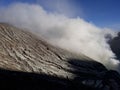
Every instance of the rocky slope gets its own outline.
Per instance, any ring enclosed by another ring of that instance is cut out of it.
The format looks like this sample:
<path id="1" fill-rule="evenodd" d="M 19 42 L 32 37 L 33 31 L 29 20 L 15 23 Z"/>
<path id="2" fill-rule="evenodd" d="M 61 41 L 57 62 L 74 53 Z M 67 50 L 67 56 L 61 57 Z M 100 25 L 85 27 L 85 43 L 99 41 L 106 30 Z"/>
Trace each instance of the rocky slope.
<path id="1" fill-rule="evenodd" d="M 68 52 L 59 48 L 54 47 L 48 44 L 44 41 L 39 39 L 30 33 L 24 31 L 11 26 L 7 24 L 0 24 L 0 63 L 0 67 L 6 69 L 14 70 L 18 71 L 31 72 L 44 73 L 50 75 L 55 75 L 63 77 L 68 77 L 72 78 L 74 75 L 72 72 L 75 70 L 71 67 L 73 67 L 76 65 L 71 66 L 71 65 L 72 64 L 68 63 L 69 59 L 78 59 L 82 60 L 91 61 L 91 59 L 81 54 L 82 55 L 77 55 Z M 99 63 L 95 62 L 92 60 L 94 62 L 90 63 L 94 65 L 97 64 Z M 91 65 L 91 68 L 95 67 Z M 86 65 L 84 66 L 87 66 L 87 64 L 85 63 Z M 104 68 L 103 66 L 102 68 Z M 83 63 L 84 65 L 84 62 Z"/>
<path id="2" fill-rule="evenodd" d="M 97 62 L 82 54 L 77 55 L 67 51 L 51 45 L 46 42 L 42 39 L 41 39 L 30 33 L 23 30 L 17 28 L 8 24 L 2 23 L 0 23 L 0 67 L 2 71 L 0 69 L 0 78 L 1 76 L 3 81 L 5 80 L 5 86 L 9 79 L 5 79 L 5 78 L 13 78 L 14 83 L 16 83 L 18 79 L 17 77 L 19 77 L 21 81 L 31 80 L 32 77 L 32 81 L 38 86 L 37 90 L 40 90 L 41 84 L 39 84 L 41 80 L 48 84 L 48 82 L 53 84 L 51 84 L 47 86 L 50 87 L 50 85 L 55 85 L 56 88 L 51 88 L 55 90 L 59 88 L 59 90 L 60 90 L 61 85 L 67 86 L 71 86 L 67 88 L 70 90 L 70 88 L 75 86 L 78 90 L 90 89 L 111 90 L 119 90 L 120 88 L 120 78 L 118 73 L 114 71 L 109 71 L 101 64 Z M 44 77 L 40 75 L 43 74 L 48 76 Z M 62 90 L 66 90 L 67 89 L 62 87 Z M 55 83 L 58 83 L 58 87 L 57 87 Z M 25 73 L 21 75 L 20 73 L 24 72 Z M 34 73 L 32 75 L 29 73 L 28 72 Z M 18 71 L 16 72 L 11 72 L 11 70 L 13 71 Z M 35 72 L 37 75 L 37 79 L 35 74 L 34 76 Z M 29 77 L 28 80 L 24 78 Z M 7 71 L 5 70 L 10 70 L 10 71 L 5 72 Z M 25 90 L 28 88 L 26 86 Z M 51 77 L 52 79 L 49 78 Z M 55 77 L 54 79 L 52 78 Z M 60 83 L 58 82 L 61 81 Z M 75 84 L 70 84 L 73 83 Z M 80 89 L 83 88 L 85 89 Z"/>

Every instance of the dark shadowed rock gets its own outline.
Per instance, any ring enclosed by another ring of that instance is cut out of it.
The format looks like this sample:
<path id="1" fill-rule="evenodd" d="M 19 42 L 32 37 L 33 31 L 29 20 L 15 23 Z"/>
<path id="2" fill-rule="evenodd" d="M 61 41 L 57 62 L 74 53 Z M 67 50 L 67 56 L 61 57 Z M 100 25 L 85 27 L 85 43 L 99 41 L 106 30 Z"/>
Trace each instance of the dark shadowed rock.
<path id="1" fill-rule="evenodd" d="M 0 26 L 0 69 L 1 67 L 0 74 L 0 85 L 1 85 L 0 89 L 24 90 L 76 90 L 120 90 L 120 75 L 115 71 L 109 71 L 101 64 L 82 54 L 77 55 L 77 54 L 72 53 L 57 47 L 55 47 L 49 44 L 42 39 L 41 39 L 30 33 L 23 30 L 17 28 L 8 24 L 5 24 L 1 23 Z"/>
<path id="2" fill-rule="evenodd" d="M 109 41 L 110 46 L 112 50 L 116 55 L 119 60 L 120 58 L 120 32 L 119 32 L 117 37 L 114 38 Z"/>

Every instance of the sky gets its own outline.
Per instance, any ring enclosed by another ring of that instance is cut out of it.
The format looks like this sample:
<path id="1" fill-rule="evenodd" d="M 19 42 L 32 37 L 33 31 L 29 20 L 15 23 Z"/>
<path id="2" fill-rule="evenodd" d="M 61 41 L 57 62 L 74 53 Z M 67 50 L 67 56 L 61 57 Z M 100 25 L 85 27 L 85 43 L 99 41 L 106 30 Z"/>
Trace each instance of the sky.
<path id="1" fill-rule="evenodd" d="M 0 7 L 4 6 L 5 7 L 12 3 L 18 2 L 34 4 L 39 4 L 45 9 L 50 12 L 56 12 L 64 14 L 70 17 L 80 17 L 87 21 L 92 23 L 98 26 L 99 27 L 106 27 L 114 29 L 120 30 L 120 10 L 119 12 L 120 4 L 120 0 L 0 0 Z"/>

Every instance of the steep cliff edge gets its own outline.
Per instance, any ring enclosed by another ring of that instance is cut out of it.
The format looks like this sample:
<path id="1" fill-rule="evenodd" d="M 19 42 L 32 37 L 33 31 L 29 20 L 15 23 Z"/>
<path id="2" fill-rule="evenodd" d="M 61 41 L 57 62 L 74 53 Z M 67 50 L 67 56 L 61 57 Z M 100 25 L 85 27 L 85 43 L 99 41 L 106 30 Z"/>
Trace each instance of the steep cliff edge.
<path id="1" fill-rule="evenodd" d="M 17 28 L 11 25 L 3 23 L 0 23 L 0 68 L 2 69 L 16 71 L 28 72 L 40 74 L 44 74 L 50 76 L 52 76 L 58 78 L 63 78 L 69 81 L 69 80 L 73 82 L 77 85 L 80 90 L 81 86 L 81 85 L 85 85 L 87 87 L 91 87 L 95 89 L 99 89 L 103 88 L 106 90 L 110 90 L 111 87 L 113 89 L 111 90 L 115 90 L 114 89 L 113 85 L 118 89 L 120 84 L 119 81 L 119 75 L 117 72 L 113 71 L 109 71 L 101 64 L 97 62 L 82 54 L 80 54 L 78 55 L 59 48 L 57 47 L 55 47 L 49 44 L 43 40 L 30 33 L 23 30 Z M 62 83 L 65 83 L 65 80 L 62 80 Z M 14 78 L 14 74 L 10 75 Z M 117 79 L 114 78 L 114 74 L 117 78 Z M 18 75 L 19 77 L 19 74 L 15 73 L 15 75 Z M 105 89 L 105 88 L 109 88 L 109 89 Z M 112 79 L 113 81 L 110 80 Z M 111 83 L 113 84 L 109 84 L 110 83 Z M 1 72 L 0 74 L 1 76 Z"/>

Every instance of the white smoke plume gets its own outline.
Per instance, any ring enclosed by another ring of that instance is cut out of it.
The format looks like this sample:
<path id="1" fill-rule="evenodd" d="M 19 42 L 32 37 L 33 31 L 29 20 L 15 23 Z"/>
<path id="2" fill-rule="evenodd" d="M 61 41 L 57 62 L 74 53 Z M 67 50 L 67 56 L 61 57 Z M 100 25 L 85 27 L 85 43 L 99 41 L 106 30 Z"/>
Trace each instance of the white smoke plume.
<path id="1" fill-rule="evenodd" d="M 107 43 L 106 35 L 111 35 L 109 36 L 113 37 L 117 34 L 111 30 L 103 28 L 100 28 L 91 23 L 87 22 L 81 18 L 72 18 L 62 15 L 56 13 L 52 13 L 48 12 L 45 10 L 39 5 L 33 4 L 18 3 L 16 4 L 12 4 L 7 7 L 4 7 L 0 9 L 0 22 L 6 22 L 14 25 L 21 28 L 26 28 L 26 30 L 28 30 L 36 34 L 36 35 L 41 36 L 49 42 L 55 45 L 73 52 L 76 53 L 82 53 L 89 57 L 94 59 L 95 60 L 100 62 L 110 69 L 118 70 L 119 66 L 119 61 L 115 60 L 115 55 L 111 50 L 108 44 Z"/>

